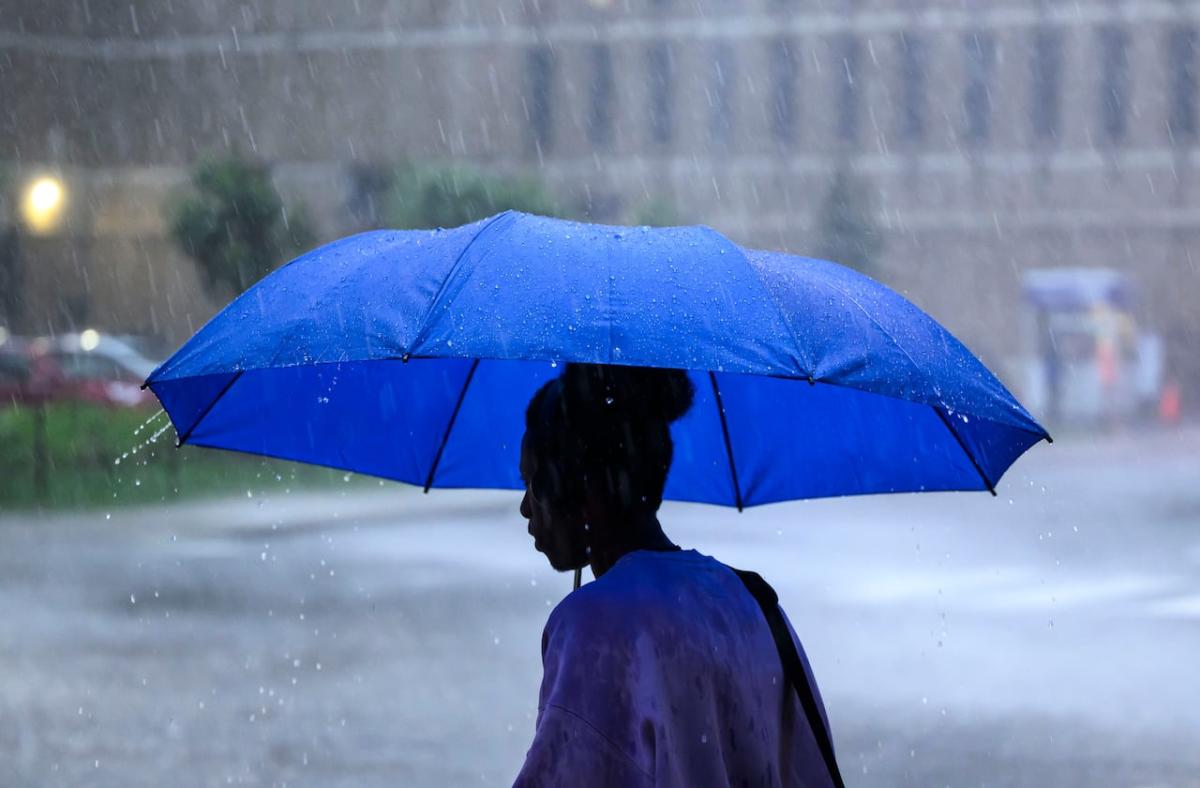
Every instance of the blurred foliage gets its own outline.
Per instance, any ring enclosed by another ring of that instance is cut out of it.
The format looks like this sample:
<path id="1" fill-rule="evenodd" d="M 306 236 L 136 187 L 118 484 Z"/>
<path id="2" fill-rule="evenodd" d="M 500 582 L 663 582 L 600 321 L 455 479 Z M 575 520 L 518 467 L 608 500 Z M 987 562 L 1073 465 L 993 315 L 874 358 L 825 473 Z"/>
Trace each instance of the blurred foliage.
<path id="1" fill-rule="evenodd" d="M 454 227 L 476 221 L 506 210 L 514 210 L 549 216 L 560 216 L 564 214 L 558 202 L 539 181 L 532 179 L 494 175 L 461 165 L 418 165 L 406 164 L 398 169 L 384 199 L 382 217 L 386 226 L 398 229 Z"/>
<path id="2" fill-rule="evenodd" d="M 815 251 L 815 256 L 853 268 L 872 277 L 877 272 L 877 259 L 883 248 L 883 237 L 873 218 L 869 191 L 853 174 L 843 167 L 837 170 L 818 215 L 817 223 L 818 245 Z"/>
<path id="3" fill-rule="evenodd" d="M 219 293 L 227 289 L 239 294 L 279 265 L 313 244 L 313 238 L 306 212 L 302 206 L 287 210 L 273 184 L 267 165 L 234 157 L 205 160 L 196 165 L 191 178 L 193 192 L 170 208 L 171 235 L 183 251 L 198 263 L 209 290 Z"/>
<path id="4" fill-rule="evenodd" d="M 680 224 L 678 213 L 670 202 L 655 197 L 640 204 L 634 212 L 632 217 L 634 225 L 642 225 L 656 227 L 674 226 Z"/>
<path id="5" fill-rule="evenodd" d="M 59 403 L 46 406 L 44 458 L 46 490 L 37 489 L 36 414 L 31 407 L 0 407 L 0 511 L 38 506 L 50 508 L 114 507 L 217 495 L 245 495 L 249 488 L 259 493 L 344 484 L 348 475 L 343 471 L 188 446 L 174 448 L 174 431 L 168 428 L 155 442 L 144 445 L 154 430 L 168 425 L 165 414 L 143 427 L 152 412 L 140 409 L 118 409 L 80 403 Z M 352 476 L 355 480 L 370 481 L 367 477 Z"/>

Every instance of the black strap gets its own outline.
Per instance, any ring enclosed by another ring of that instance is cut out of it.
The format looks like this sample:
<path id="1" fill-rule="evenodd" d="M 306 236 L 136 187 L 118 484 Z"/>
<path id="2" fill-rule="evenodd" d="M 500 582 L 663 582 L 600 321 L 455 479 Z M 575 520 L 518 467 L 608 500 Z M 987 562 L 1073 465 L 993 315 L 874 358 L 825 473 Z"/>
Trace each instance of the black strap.
<path id="1" fill-rule="evenodd" d="M 844 788 L 844 783 L 837 764 L 830 736 L 817 704 L 814 693 L 794 642 L 778 605 L 778 597 L 775 591 L 761 576 L 754 572 L 731 568 L 759 605 L 770 627 L 783 667 L 785 676 L 795 689 L 835 788 Z"/>

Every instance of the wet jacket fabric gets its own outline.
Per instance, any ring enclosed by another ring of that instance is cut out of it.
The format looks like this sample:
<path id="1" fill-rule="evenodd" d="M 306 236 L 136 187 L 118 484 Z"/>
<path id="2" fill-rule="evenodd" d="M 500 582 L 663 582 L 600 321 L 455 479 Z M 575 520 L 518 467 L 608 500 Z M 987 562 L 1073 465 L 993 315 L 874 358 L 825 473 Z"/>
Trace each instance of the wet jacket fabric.
<path id="1" fill-rule="evenodd" d="M 638 551 L 625 555 L 603 576 L 568 595 L 552 612 L 543 634 L 543 675 L 535 737 L 514 786 L 617 786 L 654 787 L 831 786 L 831 782 L 794 690 L 787 684 L 771 633 L 756 602 L 729 567 L 695 551 L 662 552 Z M 806 672 L 812 673 L 797 641 Z"/>

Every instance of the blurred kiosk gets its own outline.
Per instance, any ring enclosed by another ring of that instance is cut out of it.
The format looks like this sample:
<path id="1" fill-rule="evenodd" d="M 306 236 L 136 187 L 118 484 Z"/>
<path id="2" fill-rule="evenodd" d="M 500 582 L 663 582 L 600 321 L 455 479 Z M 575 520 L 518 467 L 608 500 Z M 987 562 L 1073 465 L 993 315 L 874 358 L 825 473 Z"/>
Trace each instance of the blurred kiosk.
<path id="1" fill-rule="evenodd" d="M 1114 425 L 1153 413 L 1160 395 L 1162 372 L 1162 348 L 1159 336 L 1139 331 L 1136 288 L 1128 275 L 1111 269 L 1083 268 L 1050 268 L 1027 271 L 1023 277 L 1024 313 L 1025 401 L 1033 412 L 1059 424 Z"/>

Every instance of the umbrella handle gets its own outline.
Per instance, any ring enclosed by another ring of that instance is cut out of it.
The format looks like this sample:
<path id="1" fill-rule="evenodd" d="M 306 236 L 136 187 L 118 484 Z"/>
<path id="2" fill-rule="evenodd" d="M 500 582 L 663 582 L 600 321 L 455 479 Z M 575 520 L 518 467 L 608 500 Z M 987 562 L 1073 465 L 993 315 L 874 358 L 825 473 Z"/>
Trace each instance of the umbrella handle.
<path id="1" fill-rule="evenodd" d="M 581 584 L 581 580 L 582 568 L 576 568 L 574 571 L 574 579 L 573 590 L 579 589 Z"/>

